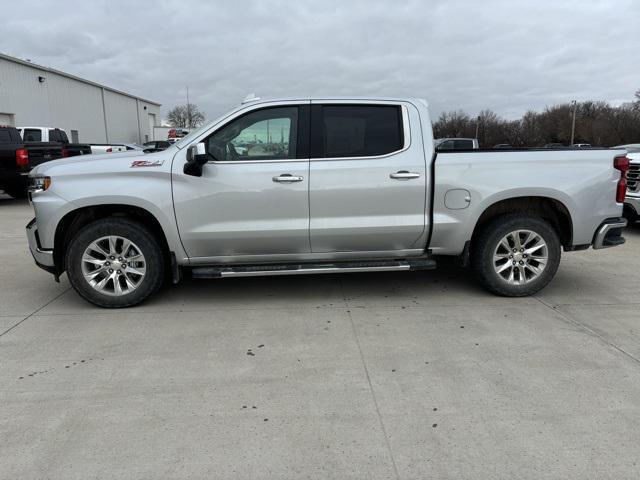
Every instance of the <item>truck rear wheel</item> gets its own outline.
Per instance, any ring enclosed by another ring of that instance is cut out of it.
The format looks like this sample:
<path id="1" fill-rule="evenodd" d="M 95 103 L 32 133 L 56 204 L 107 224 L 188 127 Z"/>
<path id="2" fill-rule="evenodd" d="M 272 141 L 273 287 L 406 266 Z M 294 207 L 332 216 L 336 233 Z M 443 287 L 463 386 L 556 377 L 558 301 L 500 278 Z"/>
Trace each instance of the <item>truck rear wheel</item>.
<path id="1" fill-rule="evenodd" d="M 125 218 L 111 217 L 92 222 L 80 230 L 71 241 L 66 252 L 65 263 L 67 274 L 72 286 L 83 298 L 96 305 L 109 308 L 119 308 L 132 306 L 142 302 L 160 288 L 164 279 L 164 265 L 162 249 L 150 231 L 143 225 Z"/>
<path id="2" fill-rule="evenodd" d="M 495 218 L 484 227 L 472 247 L 471 258 L 471 266 L 480 283 L 488 290 L 497 295 L 515 297 L 532 295 L 546 286 L 552 279 L 557 271 L 561 255 L 561 247 L 558 235 L 551 225 L 541 218 L 528 215 L 510 214 Z"/>

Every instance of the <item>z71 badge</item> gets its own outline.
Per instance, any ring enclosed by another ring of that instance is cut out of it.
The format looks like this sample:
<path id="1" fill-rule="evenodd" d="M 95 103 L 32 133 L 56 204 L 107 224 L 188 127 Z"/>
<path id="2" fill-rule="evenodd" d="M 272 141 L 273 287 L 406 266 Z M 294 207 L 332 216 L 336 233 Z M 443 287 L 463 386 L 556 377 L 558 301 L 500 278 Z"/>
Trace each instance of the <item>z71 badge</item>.
<path id="1" fill-rule="evenodd" d="M 130 167 L 132 168 L 141 167 L 154 167 L 162 165 L 162 162 L 158 161 L 137 160 L 132 162 Z"/>

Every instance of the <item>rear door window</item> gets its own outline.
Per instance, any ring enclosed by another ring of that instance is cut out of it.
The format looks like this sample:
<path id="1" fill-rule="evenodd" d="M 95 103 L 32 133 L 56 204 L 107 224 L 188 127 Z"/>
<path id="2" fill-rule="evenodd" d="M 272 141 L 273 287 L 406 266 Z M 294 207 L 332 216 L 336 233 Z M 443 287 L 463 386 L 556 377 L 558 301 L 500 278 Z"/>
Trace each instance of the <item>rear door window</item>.
<path id="1" fill-rule="evenodd" d="M 50 129 L 49 132 L 49 141 L 54 142 L 61 142 L 61 140 L 58 132 L 60 131 L 54 129 Z"/>
<path id="2" fill-rule="evenodd" d="M 68 143 L 68 138 L 65 132 L 59 129 L 50 129 L 49 132 L 49 141 L 56 142 L 64 143 Z"/>
<path id="3" fill-rule="evenodd" d="M 23 130 L 23 140 L 26 142 L 38 142 L 42 141 L 42 135 L 41 130 L 37 129 L 27 129 L 29 128 Z"/>
<path id="4" fill-rule="evenodd" d="M 404 142 L 401 107 L 397 105 L 323 105 L 313 110 L 315 115 L 321 118 L 312 120 L 315 130 L 320 129 L 320 133 L 314 131 L 315 139 L 314 157 L 334 158 L 357 157 L 367 157 L 385 155 L 402 149 Z"/>

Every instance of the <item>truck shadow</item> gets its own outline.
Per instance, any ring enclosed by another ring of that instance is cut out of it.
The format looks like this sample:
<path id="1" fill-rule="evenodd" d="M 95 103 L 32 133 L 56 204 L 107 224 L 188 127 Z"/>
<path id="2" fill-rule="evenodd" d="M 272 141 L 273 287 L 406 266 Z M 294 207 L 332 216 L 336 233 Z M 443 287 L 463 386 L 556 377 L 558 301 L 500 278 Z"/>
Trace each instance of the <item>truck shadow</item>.
<path id="1" fill-rule="evenodd" d="M 382 272 L 237 278 L 205 280 L 186 278 L 178 285 L 164 288 L 162 292 L 144 304 L 155 310 L 162 305 L 182 305 L 185 309 L 242 308 L 355 307 L 370 305 L 407 307 L 434 304 L 466 304 L 470 301 L 495 302 L 496 297 L 481 289 L 475 281 L 469 269 L 462 268 L 451 259 L 439 260 L 438 270 L 429 271 L 401 272 Z"/>

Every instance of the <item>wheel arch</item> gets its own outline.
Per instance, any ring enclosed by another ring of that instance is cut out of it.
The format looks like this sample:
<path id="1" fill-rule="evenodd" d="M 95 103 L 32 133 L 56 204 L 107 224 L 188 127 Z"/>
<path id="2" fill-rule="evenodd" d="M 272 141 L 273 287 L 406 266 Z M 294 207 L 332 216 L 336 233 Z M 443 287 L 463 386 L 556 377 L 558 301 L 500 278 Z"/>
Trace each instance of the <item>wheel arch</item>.
<path id="1" fill-rule="evenodd" d="M 140 223 L 148 228 L 154 235 L 160 244 L 165 262 L 170 262 L 170 247 L 165 233 L 158 219 L 150 212 L 142 207 L 120 204 L 105 204 L 80 207 L 64 215 L 57 225 L 54 237 L 54 262 L 58 275 L 65 271 L 64 259 L 70 241 L 82 228 L 92 222 L 103 218 L 116 217 L 128 218 Z"/>
<path id="2" fill-rule="evenodd" d="M 537 216 L 549 222 L 558 235 L 561 245 L 566 249 L 571 248 L 573 241 L 573 221 L 570 211 L 564 203 L 557 199 L 545 196 L 519 196 L 500 200 L 493 203 L 484 209 L 476 221 L 470 241 L 472 246 L 485 225 L 495 218 L 501 215 L 519 213 L 527 214 Z"/>

